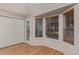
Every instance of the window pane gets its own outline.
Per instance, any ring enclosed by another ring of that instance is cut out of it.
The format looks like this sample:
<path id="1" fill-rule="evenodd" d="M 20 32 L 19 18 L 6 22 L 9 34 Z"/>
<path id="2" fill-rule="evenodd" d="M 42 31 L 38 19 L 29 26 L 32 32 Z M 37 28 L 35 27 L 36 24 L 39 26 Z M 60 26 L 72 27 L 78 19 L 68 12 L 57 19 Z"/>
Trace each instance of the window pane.
<path id="1" fill-rule="evenodd" d="M 50 38 L 58 39 L 58 16 L 53 16 L 55 17 L 50 17 L 46 18 L 46 36 Z"/>
<path id="2" fill-rule="evenodd" d="M 43 29 L 42 25 L 43 26 L 42 22 L 42 18 L 36 18 L 35 21 L 35 28 L 36 26 L 35 31 L 36 31 L 35 34 L 36 37 L 42 37 L 43 33 L 42 34 L 43 30 Z"/>
<path id="3" fill-rule="evenodd" d="M 30 21 L 27 21 L 27 39 L 29 42 L 30 38 Z"/>
<path id="4" fill-rule="evenodd" d="M 65 13 L 64 14 L 64 39 L 62 39 L 66 42 L 71 43 L 69 44 L 74 44 L 74 9 L 71 9 L 71 10 Z"/>

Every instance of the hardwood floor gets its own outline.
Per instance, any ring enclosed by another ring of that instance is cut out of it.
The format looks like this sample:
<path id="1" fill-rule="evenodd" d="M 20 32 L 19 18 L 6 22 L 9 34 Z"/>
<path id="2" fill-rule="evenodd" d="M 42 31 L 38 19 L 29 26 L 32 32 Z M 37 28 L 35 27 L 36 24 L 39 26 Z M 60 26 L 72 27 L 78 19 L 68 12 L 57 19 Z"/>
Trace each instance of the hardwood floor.
<path id="1" fill-rule="evenodd" d="M 54 49 L 44 46 L 39 45 L 37 46 L 33 46 L 29 44 L 25 43 L 21 43 L 7 47 L 3 48 L 0 49 L 0 55 L 63 55 L 63 53 Z"/>

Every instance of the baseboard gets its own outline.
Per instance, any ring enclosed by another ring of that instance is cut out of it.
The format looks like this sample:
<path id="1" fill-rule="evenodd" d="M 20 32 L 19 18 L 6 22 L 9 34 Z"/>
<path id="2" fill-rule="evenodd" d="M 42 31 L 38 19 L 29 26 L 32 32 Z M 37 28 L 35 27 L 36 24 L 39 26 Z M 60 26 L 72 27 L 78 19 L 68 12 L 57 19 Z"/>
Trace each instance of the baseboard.
<path id="1" fill-rule="evenodd" d="M 0 48 L 1 49 L 7 48 L 13 46 L 24 43 L 26 42 L 17 42 L 19 43 L 15 43 L 4 47 Z"/>

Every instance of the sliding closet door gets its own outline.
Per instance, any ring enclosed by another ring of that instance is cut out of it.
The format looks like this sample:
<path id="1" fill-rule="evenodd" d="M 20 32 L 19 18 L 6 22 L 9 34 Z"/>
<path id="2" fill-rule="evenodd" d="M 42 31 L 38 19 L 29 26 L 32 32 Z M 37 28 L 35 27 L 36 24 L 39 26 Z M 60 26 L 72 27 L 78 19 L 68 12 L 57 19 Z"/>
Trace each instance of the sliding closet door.
<path id="1" fill-rule="evenodd" d="M 64 15 L 64 40 L 63 38 L 64 41 L 69 43 L 73 45 L 74 45 L 74 9 L 72 9 L 70 10 L 62 15 Z"/>

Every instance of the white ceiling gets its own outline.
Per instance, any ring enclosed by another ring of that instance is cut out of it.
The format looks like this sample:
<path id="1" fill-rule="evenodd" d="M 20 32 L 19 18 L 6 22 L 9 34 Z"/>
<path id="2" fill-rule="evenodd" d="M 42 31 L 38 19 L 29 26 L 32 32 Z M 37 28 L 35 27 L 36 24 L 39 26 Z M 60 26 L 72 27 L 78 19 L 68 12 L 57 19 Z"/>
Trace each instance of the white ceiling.
<path id="1" fill-rule="evenodd" d="M 1 4 L 0 2 L 0 10 L 2 10 L 13 13 L 24 16 L 27 16 L 37 14 L 43 13 L 54 9 L 59 8 L 66 5 L 70 5 L 66 3 L 3 3 Z"/>
<path id="2" fill-rule="evenodd" d="M 26 15 L 27 11 L 26 13 L 27 10 L 26 9 L 26 4 L 22 3 L 24 4 L 18 4 L 20 3 L 17 4 L 9 3 L 7 4 L 0 4 L 0 9 L 10 12 L 15 13 L 22 15 Z"/>

